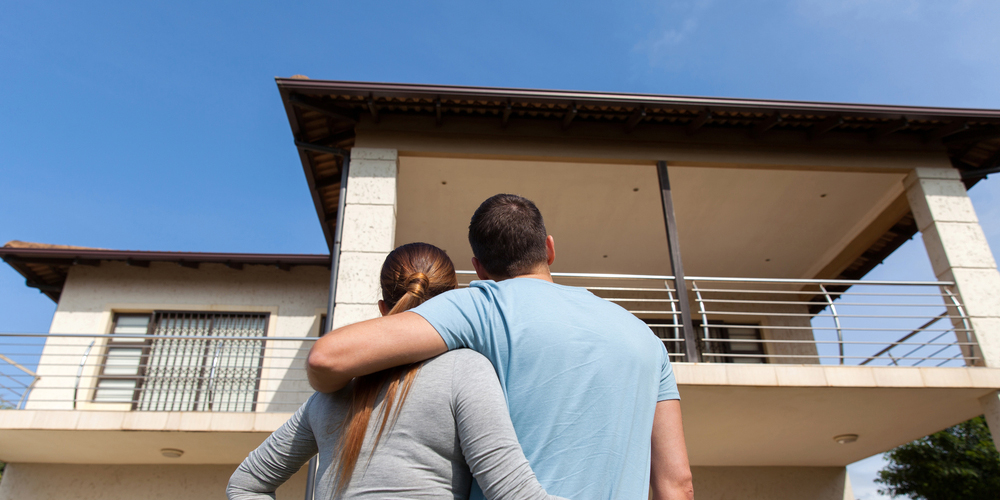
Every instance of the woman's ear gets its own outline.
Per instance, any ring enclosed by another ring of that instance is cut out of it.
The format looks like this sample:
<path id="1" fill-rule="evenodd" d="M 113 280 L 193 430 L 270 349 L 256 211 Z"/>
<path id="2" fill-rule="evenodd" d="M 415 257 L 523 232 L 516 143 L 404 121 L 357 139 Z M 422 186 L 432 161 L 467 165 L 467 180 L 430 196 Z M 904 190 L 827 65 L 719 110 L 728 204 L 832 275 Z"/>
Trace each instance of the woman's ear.
<path id="1" fill-rule="evenodd" d="M 384 301 L 384 300 L 379 299 L 381 300 L 378 300 L 378 307 L 380 312 L 383 317 L 387 315 L 390 311 L 390 309 L 389 309 Z"/>

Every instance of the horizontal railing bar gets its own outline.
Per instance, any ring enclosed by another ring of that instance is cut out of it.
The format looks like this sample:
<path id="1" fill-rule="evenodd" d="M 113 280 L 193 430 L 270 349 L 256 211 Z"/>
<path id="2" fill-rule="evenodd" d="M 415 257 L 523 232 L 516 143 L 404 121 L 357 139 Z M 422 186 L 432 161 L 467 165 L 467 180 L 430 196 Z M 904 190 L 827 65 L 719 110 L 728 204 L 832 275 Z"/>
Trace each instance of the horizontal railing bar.
<path id="1" fill-rule="evenodd" d="M 955 282 L 945 281 L 889 281 L 843 280 L 833 279 L 829 280 L 817 279 L 783 279 L 759 278 L 706 277 L 688 276 L 684 279 L 691 281 L 727 282 L 742 283 L 764 283 L 787 284 L 860 285 L 893 286 L 953 286 Z"/>
<path id="2" fill-rule="evenodd" d="M 643 275 L 621 274 L 597 273 L 578 273 L 556 272 L 550 273 L 552 277 L 583 278 L 619 279 L 645 279 L 668 280 L 673 280 L 674 276 L 664 275 Z M 455 274 L 462 275 L 476 275 L 476 271 L 466 270 L 458 270 Z"/>
<path id="3" fill-rule="evenodd" d="M 754 344 L 758 343 L 777 344 L 831 344 L 835 345 L 839 344 L 852 345 L 880 345 L 893 344 L 893 341 L 850 341 L 828 340 L 802 340 L 790 339 L 786 340 L 768 339 L 727 339 L 705 338 L 702 341 L 716 343 L 743 343 Z M 964 343 L 958 342 L 937 343 L 927 342 L 915 342 L 913 343 L 902 343 L 894 345 L 901 347 L 908 347 L 934 345 L 973 346 L 978 344 L 969 342 Z"/>
<path id="4" fill-rule="evenodd" d="M 654 288 L 623 287 L 622 287 L 581 287 L 591 291 L 622 291 L 645 292 L 672 292 L 676 293 L 676 289 L 664 287 Z"/>
<path id="5" fill-rule="evenodd" d="M 719 277 L 687 276 L 685 280 L 692 281 L 751 283 L 803 284 L 863 285 L 894 286 L 952 286 L 955 282 L 945 281 L 883 281 L 823 279 L 795 279 L 773 278 L 753 278 Z M 622 274 L 552 272 L 551 277 L 582 278 L 633 279 L 673 280 L 675 276 L 665 275 L 644 275 Z M 466 271 L 455 271 L 459 275 L 476 275 L 476 271 Z"/>
<path id="6" fill-rule="evenodd" d="M 806 358 L 829 359 L 864 359 L 866 356 L 851 356 L 796 354 L 781 355 L 777 354 L 743 354 L 721 353 L 702 353 L 703 356 L 718 357 L 739 357 L 762 358 Z M 895 357 L 896 360 L 951 359 L 953 358 L 931 358 L 917 357 L 911 358 L 899 357 Z M 969 356 L 962 358 L 967 359 L 976 360 L 981 358 Z M 851 367 L 856 365 L 847 365 Z"/>
<path id="7" fill-rule="evenodd" d="M 647 303 L 645 302 L 654 303 L 675 303 L 680 302 L 676 299 L 659 299 L 637 298 L 605 298 L 603 299 L 612 302 L 640 302 Z"/>
<path id="8" fill-rule="evenodd" d="M 812 295 L 822 295 L 822 291 L 806 291 L 754 289 L 721 289 L 699 288 L 700 292 L 704 293 L 708 292 L 745 293 L 773 294 Z M 946 297 L 946 295 L 941 293 L 886 293 L 864 292 L 843 292 L 827 291 L 830 296 L 873 296 L 928 297 Z M 817 304 L 825 304 L 825 302 L 817 302 Z"/>
<path id="9" fill-rule="evenodd" d="M 786 313 L 779 313 L 739 311 L 732 312 L 730 311 L 718 311 L 706 310 L 703 314 L 712 315 L 732 315 L 755 316 L 799 317 L 818 318 L 828 317 L 829 318 L 837 317 L 842 318 L 866 318 L 889 319 L 930 319 L 934 316 L 891 315 L 860 315 L 838 314 L 835 316 L 831 314 Z M 941 318 L 958 319 L 965 319 L 968 317 L 960 316 L 944 316 Z"/>
<path id="10" fill-rule="evenodd" d="M 163 339 L 208 340 L 254 341 L 316 341 L 320 337 L 262 337 L 258 336 L 250 337 L 220 336 L 196 336 L 174 335 L 153 335 L 131 334 L 94 334 L 56 333 L 12 333 L 0 332 L 0 338 L 7 337 L 23 337 L 34 338 L 49 337 L 72 338 L 105 338 L 128 339 L 152 339 L 156 340 Z"/>
<path id="11" fill-rule="evenodd" d="M 766 329 L 783 330 L 810 330 L 835 331 L 839 328 L 833 327 L 795 326 L 774 325 L 770 326 L 749 324 L 732 324 L 726 323 L 722 324 L 710 323 L 699 325 L 699 328 L 707 327 L 730 328 Z M 861 328 L 843 327 L 838 329 L 843 331 L 880 332 L 911 332 L 912 328 L 897 329 L 891 328 Z M 930 332 L 955 331 L 958 332 L 971 332 L 974 330 L 968 329 L 958 329 L 953 328 L 940 330 L 934 329 L 923 330 Z"/>
<path id="12" fill-rule="evenodd" d="M 758 304 L 781 305 L 824 305 L 826 303 L 806 301 L 790 301 L 768 300 L 750 300 L 728 299 L 720 299 L 702 298 L 699 302 L 711 303 Z M 854 307 L 945 307 L 945 303 L 927 304 L 919 304 L 899 303 L 895 304 L 889 303 L 854 303 L 836 302 L 837 307 L 847 306 Z"/>

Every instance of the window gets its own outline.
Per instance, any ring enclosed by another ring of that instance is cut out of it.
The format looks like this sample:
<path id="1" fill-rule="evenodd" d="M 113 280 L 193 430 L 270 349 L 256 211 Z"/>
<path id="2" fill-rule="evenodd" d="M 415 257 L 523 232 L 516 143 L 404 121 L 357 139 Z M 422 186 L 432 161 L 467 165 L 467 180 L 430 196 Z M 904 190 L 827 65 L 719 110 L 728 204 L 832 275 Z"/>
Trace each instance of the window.
<path id="1" fill-rule="evenodd" d="M 134 409 L 149 411 L 254 411 L 263 355 L 263 340 L 258 339 L 266 335 L 267 314 L 156 312 L 150 315 L 120 314 L 116 316 L 112 338 L 109 342 L 94 398 L 98 402 L 131 402 Z M 115 338 L 114 335 L 141 335 L 139 338 Z"/>
<path id="2" fill-rule="evenodd" d="M 105 358 L 102 364 L 101 376 L 98 381 L 94 398 L 95 402 L 124 402 L 133 403 L 136 399 L 136 391 L 143 374 L 142 359 L 148 347 L 148 338 L 125 337 L 125 335 L 148 337 L 150 315 L 129 315 L 121 314 L 116 316 L 112 336 L 108 343 Z"/>
<path id="3" fill-rule="evenodd" d="M 710 323 L 708 330 L 709 339 L 719 339 L 710 341 L 702 340 L 703 352 L 719 354 L 733 354 L 737 356 L 706 356 L 705 362 L 717 362 L 751 364 L 757 364 L 766 363 L 765 352 L 759 328 L 747 327 L 727 326 L 723 323 Z M 700 337 L 704 335 L 704 328 L 699 322 L 694 325 Z"/>

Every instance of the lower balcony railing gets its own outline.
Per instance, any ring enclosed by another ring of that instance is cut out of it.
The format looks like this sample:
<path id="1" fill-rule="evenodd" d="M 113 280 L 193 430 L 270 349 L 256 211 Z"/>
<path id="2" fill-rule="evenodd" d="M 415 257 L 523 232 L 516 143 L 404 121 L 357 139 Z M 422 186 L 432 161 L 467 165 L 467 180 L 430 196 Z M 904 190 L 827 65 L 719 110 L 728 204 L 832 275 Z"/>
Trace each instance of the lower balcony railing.
<path id="1" fill-rule="evenodd" d="M 688 277 L 685 294 L 679 294 L 673 276 L 553 273 L 557 283 L 584 287 L 602 298 L 617 303 L 648 324 L 676 362 L 692 362 L 696 355 L 701 362 L 893 366 L 971 366 L 983 364 L 973 331 L 952 283 Z M 146 335 L 20 334 L 0 333 L 0 408 L 55 409 L 102 409 L 170 411 L 292 412 L 312 393 L 304 371 L 305 359 L 315 337 Z M 465 284 L 473 277 L 470 272 L 459 272 Z M 685 299 L 691 318 L 681 317 Z"/>

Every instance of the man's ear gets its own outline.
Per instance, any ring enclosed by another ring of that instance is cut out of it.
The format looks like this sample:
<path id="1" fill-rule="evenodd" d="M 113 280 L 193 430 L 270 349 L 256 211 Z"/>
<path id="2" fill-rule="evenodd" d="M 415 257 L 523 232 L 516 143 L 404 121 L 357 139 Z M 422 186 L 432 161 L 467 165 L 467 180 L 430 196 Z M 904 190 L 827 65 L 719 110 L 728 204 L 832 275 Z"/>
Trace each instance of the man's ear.
<path id="1" fill-rule="evenodd" d="M 476 272 L 477 276 L 480 280 L 489 280 L 491 279 L 479 260 L 475 257 L 472 257 L 472 264 Z"/>
<path id="2" fill-rule="evenodd" d="M 547 263 L 550 267 L 552 265 L 555 259 L 554 239 L 552 235 L 548 235 L 546 239 Z"/>
<path id="3" fill-rule="evenodd" d="M 381 316 L 387 316 L 390 311 L 390 310 L 385 302 L 385 301 L 380 299 L 379 301 L 378 299 L 378 306 Z"/>

